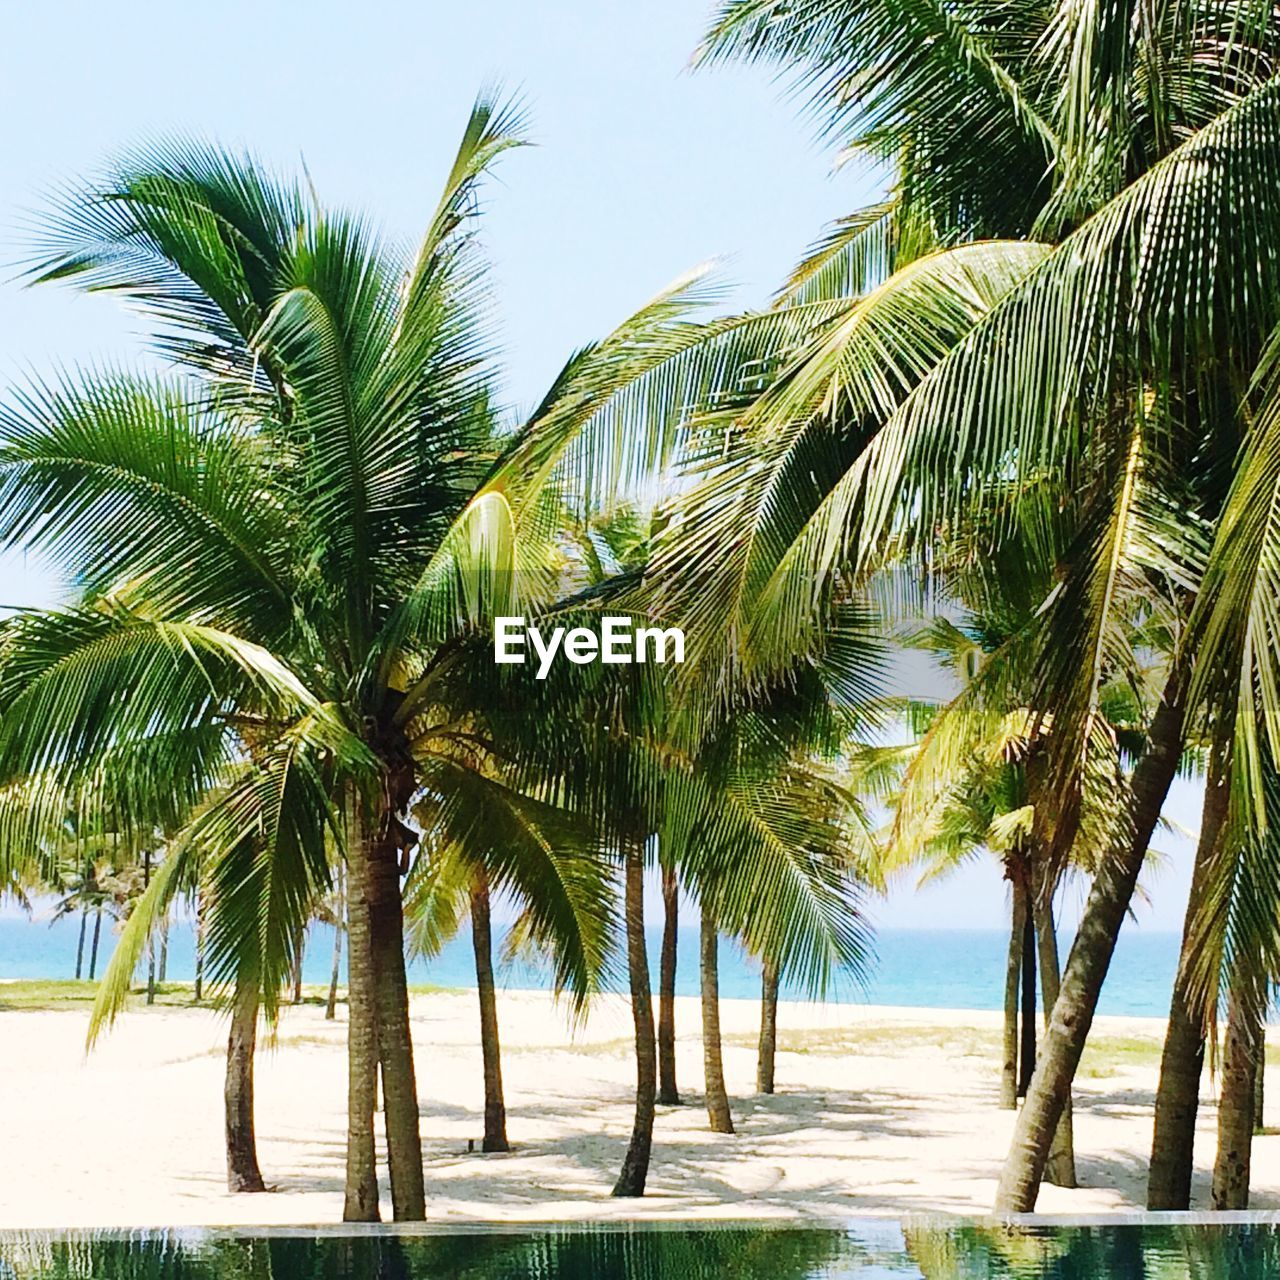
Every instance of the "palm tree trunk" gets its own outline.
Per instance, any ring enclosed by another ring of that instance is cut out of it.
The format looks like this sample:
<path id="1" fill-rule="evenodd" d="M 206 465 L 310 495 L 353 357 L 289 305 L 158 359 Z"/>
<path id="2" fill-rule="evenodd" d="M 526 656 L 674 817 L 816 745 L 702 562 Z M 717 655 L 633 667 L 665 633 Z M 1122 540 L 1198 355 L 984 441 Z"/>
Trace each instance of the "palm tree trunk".
<path id="1" fill-rule="evenodd" d="M 334 941 L 331 970 L 331 978 L 325 1012 L 325 1020 L 335 1020 L 340 971 L 345 914 L 345 900 L 343 892 L 343 876 L 341 864 L 336 870 L 336 905 L 334 929 Z"/>
<path id="2" fill-rule="evenodd" d="M 158 965 L 157 981 L 162 984 L 167 980 L 167 964 L 170 922 L 167 915 L 163 923 L 161 933 L 161 941 Z"/>
<path id="3" fill-rule="evenodd" d="M 1193 924 L 1202 905 L 1219 834 L 1227 817 L 1230 787 L 1218 751 L 1212 754 L 1206 782 L 1201 825 L 1194 861 L 1177 975 L 1173 986 L 1155 1103 L 1153 1138 L 1148 1178 L 1147 1207 L 1152 1210 L 1189 1210 L 1194 1157 L 1194 1142 L 1205 1051 L 1203 1022 L 1190 1007 L 1188 989 L 1191 960 Z"/>
<path id="4" fill-rule="evenodd" d="M 76 960 L 75 977 L 77 981 L 81 979 L 83 967 L 83 960 L 86 937 L 88 913 L 85 909 L 81 914 Z"/>
<path id="5" fill-rule="evenodd" d="M 196 894 L 195 964 L 193 1001 L 198 1004 L 202 1000 L 205 959 L 205 924 L 203 895 L 197 887 Z"/>
<path id="6" fill-rule="evenodd" d="M 238 977 L 233 998 L 231 1024 L 228 1042 L 224 1093 L 227 1182 L 229 1192 L 262 1192 L 266 1189 L 257 1160 L 254 1109 L 254 1061 L 259 1000 L 258 981 Z"/>
<path id="7" fill-rule="evenodd" d="M 1230 998 L 1218 1112 L 1218 1146 L 1212 1184 L 1212 1205 L 1215 1210 L 1243 1210 L 1248 1208 L 1256 1075 L 1263 1030 L 1260 1015 L 1250 1002 L 1233 993 Z"/>
<path id="8" fill-rule="evenodd" d="M 1039 960 L 1044 1026 L 1048 1028 L 1060 989 L 1060 964 L 1052 902 L 1053 892 L 1045 887 L 1035 904 L 1037 945 Z M 1053 1185 L 1069 1188 L 1078 1186 L 1075 1165 L 1072 1103 L 1069 1094 L 1059 1120 L 1045 1170 L 1045 1178 Z"/>
<path id="9" fill-rule="evenodd" d="M 1018 1026 L 1019 986 L 1025 930 L 1024 924 L 1025 896 L 1018 892 L 1016 880 L 1011 879 L 1011 918 L 1005 980 L 1003 1018 L 1003 1054 L 1001 1080 L 1000 1104 L 1003 1109 L 1016 1109 L 1018 1096 Z"/>
<path id="10" fill-rule="evenodd" d="M 476 874 L 471 896 L 471 919 L 479 1004 L 484 1088 L 484 1126 L 482 1152 L 506 1152 L 510 1150 L 506 1129 L 506 1117 L 502 1077 L 498 1019 L 492 957 L 490 898 L 487 880 L 483 872 Z"/>
<path id="11" fill-rule="evenodd" d="M 637 1084 L 635 1114 L 632 1134 L 613 1193 L 614 1197 L 637 1197 L 643 1195 L 650 1161 L 656 1097 L 656 1042 L 644 929 L 643 894 L 644 862 L 643 844 L 638 841 L 629 841 L 625 853 L 624 910 L 630 996 L 634 1027 L 637 1068 Z"/>
<path id="12" fill-rule="evenodd" d="M 149 1006 L 155 1004 L 156 988 L 156 961 L 154 941 L 154 937 L 149 937 L 147 943 L 148 965 L 148 976 L 145 1003 Z M 144 855 L 144 872 L 143 883 L 144 891 L 149 886 L 151 866 L 151 853 L 149 849 Z"/>
<path id="13" fill-rule="evenodd" d="M 1023 921 L 1023 939 L 1021 951 L 1021 995 L 1018 1097 L 1025 1097 L 1035 1065 L 1037 1024 L 1036 1013 L 1036 945 L 1033 913 L 1028 882 L 1024 877 L 1019 883 L 1024 902 L 1022 913 Z"/>
<path id="14" fill-rule="evenodd" d="M 422 1221 L 425 1217 L 425 1193 L 418 1103 L 404 953 L 403 908 L 400 884 L 400 853 L 393 814 L 384 812 L 367 845 L 365 891 L 375 987 L 377 1054 L 381 1069 L 385 1126 L 393 1214 L 396 1221 Z"/>
<path id="15" fill-rule="evenodd" d="M 771 961 L 766 959 L 763 966 L 762 981 L 761 1023 L 758 1049 L 757 1080 L 757 1093 L 773 1094 L 775 1090 L 775 1070 L 779 976 L 777 966 Z"/>
<path id="16" fill-rule="evenodd" d="M 1266 1051 L 1264 1026 L 1258 1047 L 1258 1057 L 1256 1065 L 1253 1117 L 1253 1132 L 1255 1136 L 1265 1134 L 1265 1071 Z"/>
<path id="17" fill-rule="evenodd" d="M 89 971 L 88 977 L 90 981 L 95 980 L 96 970 L 96 963 L 98 954 L 102 916 L 102 909 L 100 906 L 96 911 L 94 931 L 92 938 Z"/>
<path id="18" fill-rule="evenodd" d="M 295 1006 L 302 1004 L 303 970 L 303 962 L 305 953 L 306 931 L 305 927 L 299 930 L 295 941 L 296 945 L 292 979 L 293 986 L 292 995 L 292 1002 Z"/>
<path id="19" fill-rule="evenodd" d="M 375 1157 L 374 1116 L 376 1110 L 378 1061 L 375 988 L 366 883 L 368 878 L 366 851 L 361 833 L 363 824 L 357 820 L 348 847 L 347 909 L 348 983 L 348 1126 L 343 1220 L 361 1222 L 378 1221 L 380 1216 Z"/>
<path id="20" fill-rule="evenodd" d="M 724 1079 L 718 989 L 718 931 L 714 913 L 704 902 L 701 915 L 700 957 L 701 1001 L 706 1102 L 710 1127 L 713 1132 L 732 1134 L 734 1130 Z"/>
<path id="21" fill-rule="evenodd" d="M 995 1207 L 998 1212 L 1032 1212 L 1058 1122 L 1070 1094 L 1071 1085 L 1092 1021 L 1098 997 L 1152 834 L 1181 755 L 1188 656 L 1179 653 L 1149 730 L 1148 744 L 1133 773 L 1127 838 L 1106 856 L 1093 883 L 1030 1086 L 1016 1123 L 1013 1141 L 998 1184 Z"/>
<path id="22" fill-rule="evenodd" d="M 657 1028 L 658 1044 L 658 1085 L 657 1102 L 663 1105 L 679 1105 L 681 1101 L 676 1080 L 675 1036 L 675 988 L 677 969 L 678 917 L 678 883 L 674 870 L 664 867 L 662 871 L 662 891 L 664 911 L 664 925 L 660 958 L 659 1011 Z"/>

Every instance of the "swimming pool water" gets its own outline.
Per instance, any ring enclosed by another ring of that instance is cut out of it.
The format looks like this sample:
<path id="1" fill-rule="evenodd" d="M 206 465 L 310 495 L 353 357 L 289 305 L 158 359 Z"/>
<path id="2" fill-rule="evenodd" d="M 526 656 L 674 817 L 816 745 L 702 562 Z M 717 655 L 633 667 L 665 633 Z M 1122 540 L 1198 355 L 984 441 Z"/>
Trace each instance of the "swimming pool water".
<path id="1" fill-rule="evenodd" d="M 1010 1280 L 1263 1280 L 1280 1275 L 1280 1231 L 1267 1222 L 1233 1223 L 1014 1227 L 947 1220 L 923 1222 L 866 1221 L 839 1227 L 734 1225 L 644 1224 L 535 1229 L 277 1230 L 257 1233 L 192 1230 L 90 1233 L 0 1233 L 0 1280 L 719 1280 Z"/>

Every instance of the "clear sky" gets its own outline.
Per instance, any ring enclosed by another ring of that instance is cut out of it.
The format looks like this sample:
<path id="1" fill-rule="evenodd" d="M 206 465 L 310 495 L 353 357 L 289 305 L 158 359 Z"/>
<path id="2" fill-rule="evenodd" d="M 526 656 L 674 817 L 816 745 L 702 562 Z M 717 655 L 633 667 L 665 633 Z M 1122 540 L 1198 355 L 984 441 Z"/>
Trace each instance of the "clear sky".
<path id="1" fill-rule="evenodd" d="M 875 175 L 832 169 L 832 157 L 763 68 L 686 69 L 708 12 L 701 0 L 496 0 L 464 6 L 414 2 L 270 4 L 231 0 L 213 6 L 134 1 L 129 5 L 9 5 L 0 65 L 0 261 L 16 264 L 24 254 L 23 231 L 51 187 L 89 174 L 116 151 L 157 135 L 192 132 L 251 149 L 281 169 L 305 163 L 324 200 L 369 208 L 391 234 L 414 237 L 428 218 L 471 103 L 481 85 L 499 80 L 526 102 L 536 147 L 508 158 L 487 197 L 486 236 L 494 261 L 510 400 L 527 408 L 575 347 L 602 334 L 677 275 L 708 258 L 725 258 L 737 305 L 762 301 L 825 223 L 877 197 Z M 55 288 L 21 289 L 6 270 L 0 284 L 0 386 L 66 365 L 138 361 L 137 323 L 110 301 Z M 998 928 L 1006 909 L 998 873 L 988 859 L 922 895 L 898 893 L 879 914 L 885 924 Z M 40 604 L 53 598 L 58 586 L 39 563 L 13 556 L 0 561 L 0 605 Z M 1156 883 L 1155 909 L 1138 908 L 1149 927 L 1178 928 L 1185 901 L 1185 842 L 1166 836 L 1160 843 L 1179 855 Z M 1183 788 L 1170 811 L 1185 826 L 1197 825 L 1194 788 Z"/>

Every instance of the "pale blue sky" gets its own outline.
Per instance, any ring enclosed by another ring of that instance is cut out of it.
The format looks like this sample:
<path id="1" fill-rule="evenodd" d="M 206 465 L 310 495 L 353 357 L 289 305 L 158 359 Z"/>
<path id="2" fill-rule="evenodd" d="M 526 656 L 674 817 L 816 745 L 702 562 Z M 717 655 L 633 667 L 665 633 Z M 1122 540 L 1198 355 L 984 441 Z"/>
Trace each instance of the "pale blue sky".
<path id="1" fill-rule="evenodd" d="M 487 195 L 486 237 L 496 264 L 497 295 L 512 403 L 529 406 L 575 346 L 600 335 L 674 277 L 708 258 L 725 257 L 736 303 L 761 302 L 827 221 L 876 197 L 875 175 L 831 169 L 831 156 L 762 68 L 686 69 L 709 8 L 698 0 L 539 0 L 491 0 L 485 4 L 315 2 L 271 5 L 234 0 L 206 7 L 135 0 L 126 8 L 88 3 L 6 6 L 0 75 L 0 258 L 8 265 L 23 256 L 22 226 L 50 187 L 88 173 L 122 147 L 168 132 L 193 132 L 249 147 L 283 169 L 305 161 L 323 199 L 370 208 L 392 234 L 414 236 L 428 217 L 471 101 L 482 84 L 498 80 L 526 101 L 537 147 L 510 157 Z M 138 360 L 137 324 L 110 301 L 52 288 L 31 291 L 0 282 L 0 386 L 61 365 Z M 1004 889 L 989 859 L 923 895 L 900 894 L 878 913 L 884 924 L 998 928 L 1004 914 Z M 0 605 L 51 600 L 57 586 L 39 565 L 14 556 L 0 562 Z M 1152 927 L 1177 928 L 1185 903 L 1185 855 L 1158 881 L 1155 911 L 1138 911 Z M 1197 824 L 1193 789 L 1185 789 L 1171 809 L 1182 824 Z"/>

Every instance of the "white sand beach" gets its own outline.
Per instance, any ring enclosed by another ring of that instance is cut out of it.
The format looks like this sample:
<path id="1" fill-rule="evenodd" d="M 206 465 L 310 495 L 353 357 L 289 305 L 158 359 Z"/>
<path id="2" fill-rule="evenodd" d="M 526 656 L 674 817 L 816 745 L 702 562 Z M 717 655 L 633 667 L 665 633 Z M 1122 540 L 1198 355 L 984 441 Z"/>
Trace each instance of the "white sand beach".
<path id="1" fill-rule="evenodd" d="M 431 1217 L 459 1221 L 701 1216 L 743 1217 L 988 1211 L 1014 1115 L 997 1107 L 998 1014 L 961 1011 L 783 1004 L 775 1097 L 754 1095 L 756 1004 L 724 1000 L 725 1058 L 738 1135 L 711 1135 L 700 1105 L 701 1057 L 696 1000 L 679 1001 L 679 1070 L 687 1106 L 659 1109 L 649 1193 L 643 1200 L 614 1200 L 608 1195 L 630 1130 L 634 1081 L 628 1010 L 618 997 L 598 1001 L 585 1027 L 569 1028 L 565 1012 L 540 992 L 507 992 L 500 996 L 509 1135 L 516 1149 L 509 1155 L 466 1154 L 468 1139 L 479 1137 L 482 1092 L 473 992 L 415 996 L 413 1010 Z M 230 1196 L 224 1189 L 221 1101 L 225 1024 L 207 1009 L 159 1008 L 131 1011 L 89 1057 L 84 1057 L 85 1012 L 0 1011 L 5 1086 L 0 1161 L 0 1227 L 286 1224 L 332 1223 L 340 1219 L 345 1123 L 344 1024 L 325 1022 L 318 1006 L 286 1010 L 276 1043 L 258 1056 L 257 1107 L 260 1158 L 274 1194 Z M 1093 1213 L 1141 1207 L 1162 1022 L 1153 1019 L 1099 1018 L 1078 1080 L 1076 1126 L 1080 1189 L 1044 1188 L 1037 1209 L 1050 1213 Z M 1254 1140 L 1254 1206 L 1280 1208 L 1280 1133 Z M 1205 1207 L 1215 1119 L 1207 1073 L 1197 1153 L 1196 1204 Z M 1268 1082 L 1280 1115 L 1280 1078 L 1273 1067 Z"/>

